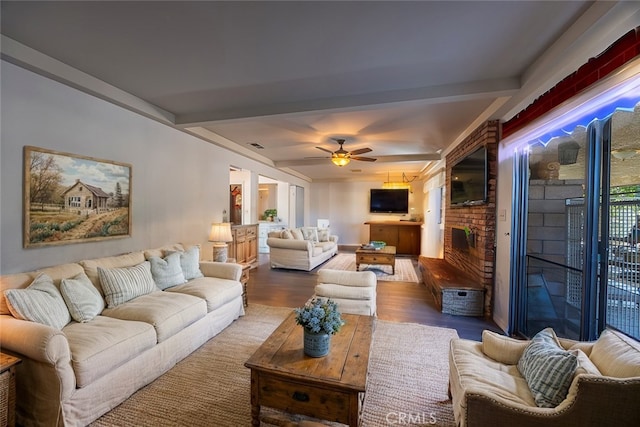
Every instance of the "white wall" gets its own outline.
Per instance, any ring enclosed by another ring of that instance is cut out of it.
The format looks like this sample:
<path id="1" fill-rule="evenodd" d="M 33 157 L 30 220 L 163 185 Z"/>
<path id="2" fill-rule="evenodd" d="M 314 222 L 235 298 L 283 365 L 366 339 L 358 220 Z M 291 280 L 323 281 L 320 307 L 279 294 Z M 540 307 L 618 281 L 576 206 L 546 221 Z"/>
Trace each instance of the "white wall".
<path id="1" fill-rule="evenodd" d="M 222 209 L 228 209 L 229 169 L 230 164 L 309 188 L 307 182 L 199 139 L 6 62 L 1 61 L 1 109 L 0 186 L 0 274 L 32 270 L 41 267 L 158 246 L 173 242 L 201 243 L 203 258 L 210 258 L 211 250 L 207 241 L 209 224 L 214 221 L 222 221 Z M 132 164 L 132 224 L 131 237 L 104 241 L 24 249 L 22 239 L 22 211 L 23 149 L 25 145 Z"/>
<path id="2" fill-rule="evenodd" d="M 512 209 L 513 175 L 513 148 L 505 148 L 499 144 L 498 151 L 498 170 L 496 212 L 496 247 L 493 298 L 493 319 L 500 328 L 508 333 L 509 313 L 510 292 L 511 248 Z"/>
<path id="3" fill-rule="evenodd" d="M 358 245 L 369 241 L 369 226 L 363 223 L 369 221 L 396 221 L 409 219 L 412 213 L 422 215 L 423 198 L 422 187 L 422 182 L 416 182 L 412 184 L 413 193 L 409 193 L 409 208 L 410 214 L 406 215 L 376 214 L 369 213 L 369 189 L 382 187 L 382 181 L 368 182 L 359 182 L 312 183 L 310 200 L 311 210 L 308 225 L 316 226 L 318 218 L 330 220 L 332 234 L 338 234 L 340 245 Z"/>

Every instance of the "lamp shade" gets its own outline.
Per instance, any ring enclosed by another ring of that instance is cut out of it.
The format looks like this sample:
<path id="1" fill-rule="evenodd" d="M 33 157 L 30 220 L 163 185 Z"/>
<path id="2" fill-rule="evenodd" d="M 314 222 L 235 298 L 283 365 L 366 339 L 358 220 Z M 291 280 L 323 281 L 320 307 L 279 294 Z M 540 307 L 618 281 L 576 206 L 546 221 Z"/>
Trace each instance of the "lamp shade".
<path id="1" fill-rule="evenodd" d="M 211 223 L 211 229 L 209 237 L 209 241 L 214 242 L 229 242 L 233 240 L 231 233 L 231 223 Z"/>

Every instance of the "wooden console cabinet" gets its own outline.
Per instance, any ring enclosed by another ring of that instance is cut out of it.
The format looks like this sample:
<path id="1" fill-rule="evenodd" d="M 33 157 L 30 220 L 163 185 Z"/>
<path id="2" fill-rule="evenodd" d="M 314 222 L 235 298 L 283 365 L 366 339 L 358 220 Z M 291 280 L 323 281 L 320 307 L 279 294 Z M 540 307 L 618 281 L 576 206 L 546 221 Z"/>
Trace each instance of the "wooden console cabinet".
<path id="1" fill-rule="evenodd" d="M 233 225 L 231 228 L 233 240 L 229 245 L 228 252 L 228 258 L 235 258 L 236 262 L 250 264 L 257 261 L 258 245 L 257 235 L 258 235 L 258 224 L 251 224 L 249 225 Z"/>
<path id="2" fill-rule="evenodd" d="M 420 255 L 421 245 L 421 230 L 422 222 L 404 221 L 386 221 L 380 222 L 370 221 L 364 223 L 370 226 L 370 241 L 383 241 L 388 245 L 396 247 L 396 253 L 402 255 Z"/>

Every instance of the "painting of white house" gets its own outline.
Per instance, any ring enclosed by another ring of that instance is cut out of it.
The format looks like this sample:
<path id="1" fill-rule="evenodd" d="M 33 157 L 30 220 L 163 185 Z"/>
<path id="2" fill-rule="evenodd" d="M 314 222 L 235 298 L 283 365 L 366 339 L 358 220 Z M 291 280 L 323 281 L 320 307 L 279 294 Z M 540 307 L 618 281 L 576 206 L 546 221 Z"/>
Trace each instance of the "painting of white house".
<path id="1" fill-rule="evenodd" d="M 131 196 L 132 166 L 127 164 L 27 146 L 24 150 L 24 247 L 30 247 L 61 244 L 68 244 L 131 236 Z"/>

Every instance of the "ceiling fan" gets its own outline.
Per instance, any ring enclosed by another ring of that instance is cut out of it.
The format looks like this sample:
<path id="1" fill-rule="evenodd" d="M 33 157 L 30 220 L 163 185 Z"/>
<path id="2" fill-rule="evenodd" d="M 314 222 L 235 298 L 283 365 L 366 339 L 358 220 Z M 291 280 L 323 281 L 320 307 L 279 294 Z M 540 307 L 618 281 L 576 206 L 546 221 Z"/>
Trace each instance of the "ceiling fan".
<path id="1" fill-rule="evenodd" d="M 322 147 L 315 147 L 318 149 L 327 152 L 331 154 L 331 161 L 336 165 L 341 167 L 346 165 L 352 160 L 365 161 L 372 162 L 378 160 L 370 157 L 362 157 L 358 155 L 366 153 L 373 151 L 369 148 L 363 148 L 352 151 L 351 152 L 344 150 L 343 145 L 345 143 L 345 139 L 334 139 L 339 145 L 339 149 L 334 152 L 329 150 Z"/>

